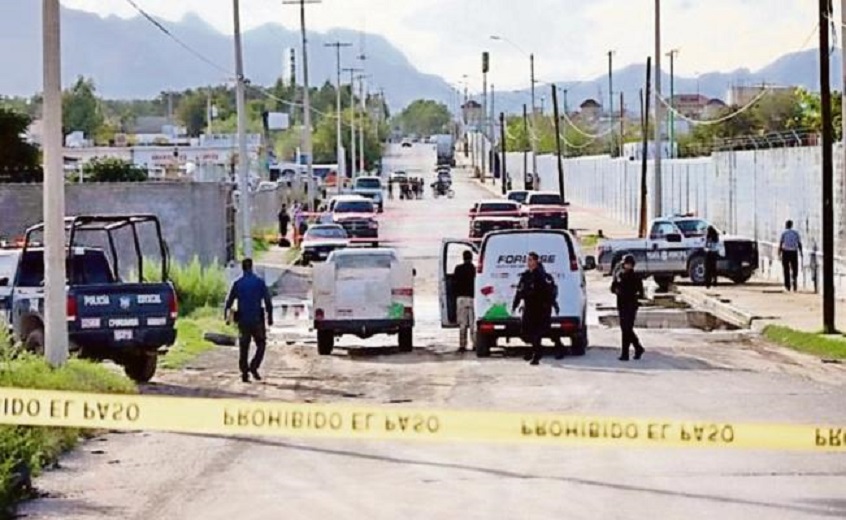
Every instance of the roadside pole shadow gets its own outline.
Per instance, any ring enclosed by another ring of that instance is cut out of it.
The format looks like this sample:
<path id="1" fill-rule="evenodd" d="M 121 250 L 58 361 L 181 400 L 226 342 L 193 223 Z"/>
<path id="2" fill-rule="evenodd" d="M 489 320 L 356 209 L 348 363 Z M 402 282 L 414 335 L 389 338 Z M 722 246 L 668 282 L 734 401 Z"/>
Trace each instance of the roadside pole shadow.
<path id="1" fill-rule="evenodd" d="M 282 448 L 325 455 L 331 455 L 404 465 L 415 465 L 450 470 L 468 471 L 497 477 L 524 480 L 546 480 L 616 491 L 625 491 L 660 496 L 689 499 L 721 504 L 731 504 L 758 507 L 773 511 L 802 513 L 835 518 L 846 518 L 846 501 L 840 498 L 805 500 L 801 502 L 819 504 L 818 507 L 802 505 L 780 504 L 711 494 L 688 492 L 629 484 L 614 483 L 577 477 L 538 475 L 465 464 L 411 459 L 385 455 L 366 454 L 361 452 L 301 445 L 283 441 L 273 441 L 268 439 L 236 436 L 230 437 L 219 435 L 193 435 L 200 437 L 222 438 L 244 442 L 260 446 Z"/>
<path id="2" fill-rule="evenodd" d="M 166 383 L 152 382 L 138 385 L 141 395 L 159 395 L 166 396 L 214 398 L 254 398 L 256 395 L 246 392 L 235 392 L 213 387 L 201 387 L 185 386 Z"/>

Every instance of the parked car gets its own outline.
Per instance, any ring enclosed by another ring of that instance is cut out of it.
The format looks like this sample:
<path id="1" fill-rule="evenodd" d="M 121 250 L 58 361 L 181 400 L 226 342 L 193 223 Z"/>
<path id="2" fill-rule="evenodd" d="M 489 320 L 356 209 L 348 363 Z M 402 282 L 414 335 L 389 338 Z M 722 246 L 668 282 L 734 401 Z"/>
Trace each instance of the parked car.
<path id="1" fill-rule="evenodd" d="M 301 262 L 306 265 L 316 262 L 325 260 L 334 251 L 348 247 L 350 243 L 349 236 L 341 225 L 335 224 L 318 224 L 309 228 L 304 236 L 301 246 L 302 251 Z"/>
<path id="2" fill-rule="evenodd" d="M 522 214 L 520 205 L 516 202 L 499 199 L 492 199 L 478 202 L 470 210 L 469 238 L 474 239 L 481 239 L 488 233 L 493 231 L 515 229 L 521 229 L 526 227 L 526 220 Z"/>
<path id="3" fill-rule="evenodd" d="M 157 217 L 150 215 L 126 215 L 122 216 L 79 216 L 66 218 L 67 325 L 71 351 L 85 358 L 99 360 L 111 360 L 124 367 L 127 376 L 138 382 L 147 382 L 154 376 L 160 351 L 176 341 L 175 323 L 178 315 L 177 299 L 173 285 L 168 280 L 169 257 Z M 44 279 L 45 273 L 44 248 L 32 247 L 34 235 L 44 232 L 42 224 L 28 229 L 23 249 L 3 253 L 3 272 L 0 287 L 8 289 L 5 296 L 0 295 L 11 321 L 13 336 L 28 350 L 39 354 L 44 352 Z M 140 246 L 139 229 L 153 228 L 152 235 L 157 237 L 161 281 L 146 280 L 142 275 L 145 258 Z M 135 269 L 137 281 L 128 282 L 121 279 L 119 266 L 127 259 L 121 258 L 114 246 L 115 232 L 130 233 L 136 245 Z M 79 235 L 105 234 L 104 242 L 110 244 L 111 263 L 104 249 L 78 245 Z M 14 265 L 14 272 L 10 273 L 10 265 Z"/>
<path id="4" fill-rule="evenodd" d="M 376 209 L 372 201 L 357 195 L 335 197 L 331 203 L 330 210 L 332 223 L 341 225 L 353 243 L 366 242 L 376 248 L 379 243 L 379 225 L 376 215 Z"/>
<path id="5" fill-rule="evenodd" d="M 637 260 L 636 271 L 646 276 L 651 276 L 662 290 L 669 288 L 675 277 L 690 278 L 691 282 L 697 285 L 705 284 L 705 234 L 710 222 L 691 215 L 678 215 L 653 220 L 650 224 L 648 238 L 612 239 L 601 241 L 597 246 L 597 259 L 600 272 L 611 274 L 617 269 L 623 257 L 629 253 Z M 731 279 L 738 284 L 746 283 L 758 268 L 759 258 L 757 242 L 749 239 L 721 234 L 720 247 L 720 258 L 717 263 L 717 275 Z"/>
<path id="6" fill-rule="evenodd" d="M 452 250 L 456 248 L 474 251 L 478 259 L 474 301 L 477 334 L 476 351 L 478 357 L 488 357 L 500 338 L 521 338 L 521 315 L 512 311 L 512 305 L 520 275 L 526 268 L 528 251 L 537 251 L 547 272 L 555 279 L 558 289 L 559 312 L 553 315 L 548 339 L 569 338 L 572 354 L 584 355 L 588 346 L 586 281 L 584 271 L 595 267 L 595 258 L 583 257 L 577 243 L 567 230 L 509 230 L 488 233 L 481 242 L 458 240 L 443 240 L 439 274 L 439 293 L 442 328 L 457 327 L 456 298 L 449 259 L 459 257 Z"/>
<path id="7" fill-rule="evenodd" d="M 523 204 L 523 210 L 526 217 L 528 227 L 532 229 L 558 229 L 565 230 L 569 228 L 568 213 L 568 204 L 563 201 L 559 193 L 555 192 L 539 191 L 533 191 L 528 193 L 527 197 Z"/>

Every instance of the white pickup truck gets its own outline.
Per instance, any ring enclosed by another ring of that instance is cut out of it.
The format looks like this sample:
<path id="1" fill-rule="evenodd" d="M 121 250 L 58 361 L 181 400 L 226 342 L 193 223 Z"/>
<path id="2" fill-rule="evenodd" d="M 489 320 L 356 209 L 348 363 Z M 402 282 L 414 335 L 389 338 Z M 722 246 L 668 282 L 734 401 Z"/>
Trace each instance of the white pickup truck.
<path id="1" fill-rule="evenodd" d="M 331 355 L 336 338 L 345 335 L 353 335 L 364 339 L 379 334 L 397 334 L 400 352 L 410 352 L 413 347 L 412 331 L 414 326 L 413 299 L 414 293 L 414 269 L 410 263 L 400 260 L 393 249 L 378 248 L 374 249 L 345 249 L 332 252 L 325 263 L 315 265 L 313 273 L 313 324 L 317 334 L 319 355 Z"/>
<path id="2" fill-rule="evenodd" d="M 690 215 L 681 215 L 652 220 L 647 238 L 613 239 L 601 241 L 597 246 L 597 262 L 599 271 L 611 275 L 627 254 L 634 255 L 636 262 L 636 271 L 646 276 L 652 276 L 661 290 L 666 290 L 677 276 L 690 278 L 691 282 L 697 285 L 705 284 L 705 235 L 710 222 Z M 720 233 L 720 258 L 717 263 L 718 275 L 730 279 L 739 285 L 748 281 L 758 267 L 758 244 L 753 240 L 725 235 Z"/>

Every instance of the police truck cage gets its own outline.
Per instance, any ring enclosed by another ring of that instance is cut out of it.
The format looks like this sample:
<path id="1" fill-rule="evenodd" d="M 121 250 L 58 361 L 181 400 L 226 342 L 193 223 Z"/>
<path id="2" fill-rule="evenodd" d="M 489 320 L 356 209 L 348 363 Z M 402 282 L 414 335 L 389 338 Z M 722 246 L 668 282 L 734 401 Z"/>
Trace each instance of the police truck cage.
<path id="1" fill-rule="evenodd" d="M 123 229 L 130 229 L 136 255 L 138 276 L 139 283 L 143 283 L 143 273 L 144 257 L 142 253 L 139 232 L 142 226 L 152 226 L 155 232 L 161 257 L 161 280 L 165 282 L 169 281 L 169 256 L 167 244 L 163 239 L 161 225 L 157 216 L 150 214 L 138 214 L 134 215 L 93 215 L 66 217 L 64 221 L 66 254 L 70 259 L 80 234 L 91 233 L 104 233 L 107 239 L 115 273 L 119 273 L 119 257 L 117 250 L 114 233 Z M 26 254 L 27 249 L 44 246 L 41 242 L 33 240 L 33 236 L 44 232 L 44 223 L 27 228 L 23 246 L 23 253 Z M 73 276 L 73 261 L 68 265 L 71 270 L 68 275 L 72 280 Z"/>

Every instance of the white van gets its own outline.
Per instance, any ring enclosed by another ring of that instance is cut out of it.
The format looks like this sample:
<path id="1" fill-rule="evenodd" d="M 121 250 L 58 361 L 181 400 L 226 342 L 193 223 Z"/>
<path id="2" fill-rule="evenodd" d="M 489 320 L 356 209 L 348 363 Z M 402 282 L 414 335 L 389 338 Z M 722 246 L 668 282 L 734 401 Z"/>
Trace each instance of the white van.
<path id="1" fill-rule="evenodd" d="M 413 299 L 414 291 L 414 269 L 410 263 L 400 260 L 392 248 L 346 249 L 333 251 L 324 263 L 315 265 L 313 272 L 313 324 L 317 334 L 319 355 L 331 355 L 335 339 L 344 335 L 354 335 L 361 338 L 368 338 L 378 334 L 397 334 L 400 352 L 411 352 L 413 347 L 412 331 L 414 326 Z"/>
<path id="2" fill-rule="evenodd" d="M 467 240 L 445 240 L 442 245 L 439 275 L 439 288 L 442 328 L 457 327 L 456 306 L 452 277 L 464 251 L 468 249 L 477 254 L 477 273 L 475 283 L 475 310 L 477 334 L 476 352 L 478 357 L 488 357 L 500 338 L 519 338 L 521 329 L 520 310 L 512 313 L 512 306 L 520 276 L 526 270 L 527 254 L 533 251 L 538 253 L 545 270 L 553 276 L 558 287 L 559 314 L 553 312 L 549 338 L 570 338 L 571 352 L 583 356 L 588 345 L 586 284 L 584 270 L 595 268 L 595 259 L 588 257 L 583 261 L 578 245 L 569 232 L 562 230 L 510 230 L 489 232 L 478 246 Z"/>

